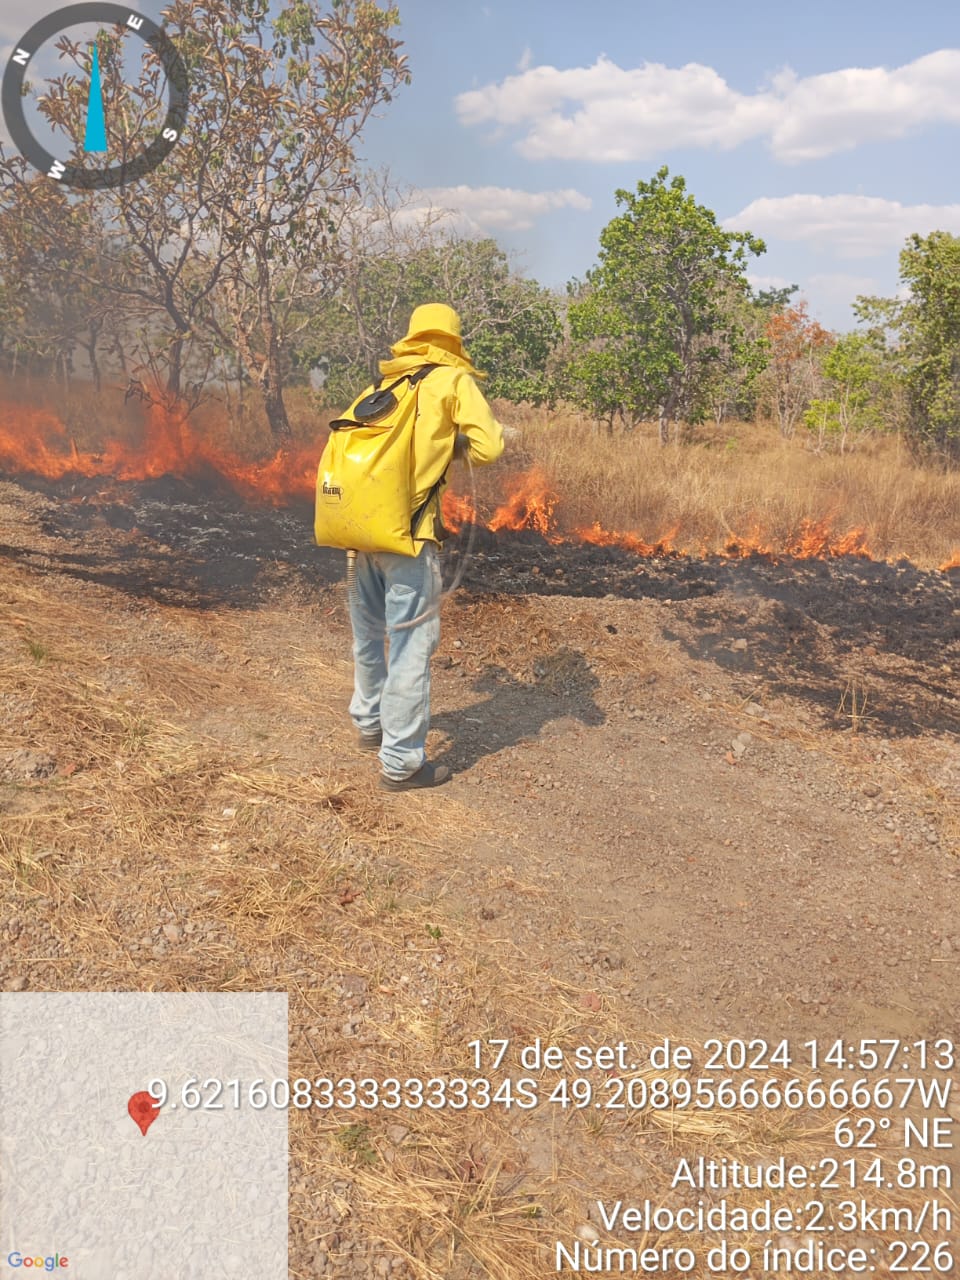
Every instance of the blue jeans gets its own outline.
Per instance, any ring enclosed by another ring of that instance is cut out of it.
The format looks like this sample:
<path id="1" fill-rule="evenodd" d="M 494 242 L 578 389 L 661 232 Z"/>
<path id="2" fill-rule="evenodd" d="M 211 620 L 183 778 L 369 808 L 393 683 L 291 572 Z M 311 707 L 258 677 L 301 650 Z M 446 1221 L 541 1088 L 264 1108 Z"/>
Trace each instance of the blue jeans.
<path id="1" fill-rule="evenodd" d="M 350 592 L 350 612 L 354 641 L 353 649 L 355 676 L 354 691 L 349 710 L 355 726 L 363 733 L 383 732 L 379 757 L 386 775 L 401 780 L 416 772 L 425 761 L 425 743 L 430 721 L 430 660 L 440 640 L 439 604 L 442 587 L 437 545 L 427 540 L 416 558 L 393 553 L 357 553 L 354 587 Z M 385 639 L 389 639 L 389 658 L 385 651 Z"/>

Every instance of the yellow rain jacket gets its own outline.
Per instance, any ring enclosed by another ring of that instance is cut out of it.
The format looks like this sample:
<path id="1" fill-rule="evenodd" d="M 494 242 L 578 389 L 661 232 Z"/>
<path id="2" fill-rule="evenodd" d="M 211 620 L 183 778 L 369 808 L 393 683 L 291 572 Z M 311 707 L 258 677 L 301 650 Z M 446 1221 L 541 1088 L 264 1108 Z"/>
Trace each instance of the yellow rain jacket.
<path id="1" fill-rule="evenodd" d="M 437 364 L 418 387 L 418 413 L 414 434 L 414 476 L 411 515 L 423 504 L 449 464 L 458 431 L 468 438 L 470 461 L 476 465 L 492 463 L 504 452 L 503 430 L 475 381 L 485 376 L 475 369 L 461 343 L 459 316 L 444 304 L 428 304 L 415 308 L 406 337 L 391 347 L 392 358 L 379 362 L 384 384 L 426 364 Z M 440 488 L 421 519 L 416 534 L 417 539 L 431 539 L 439 542 Z"/>

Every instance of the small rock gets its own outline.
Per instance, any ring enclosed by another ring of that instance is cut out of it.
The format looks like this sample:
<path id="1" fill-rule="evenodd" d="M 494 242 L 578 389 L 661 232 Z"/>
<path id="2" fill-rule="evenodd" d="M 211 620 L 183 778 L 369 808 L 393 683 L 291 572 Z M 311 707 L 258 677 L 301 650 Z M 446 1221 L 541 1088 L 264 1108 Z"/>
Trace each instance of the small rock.
<path id="1" fill-rule="evenodd" d="M 400 1145 L 409 1134 L 409 1129 L 400 1124 L 389 1124 L 386 1129 L 388 1139 L 395 1145 Z"/>
<path id="2" fill-rule="evenodd" d="M 49 777 L 57 770 L 57 760 L 49 755 L 23 748 L 19 748 L 0 757 L 0 781 L 39 781 Z"/>
<path id="3" fill-rule="evenodd" d="M 742 638 L 734 639 L 732 646 L 733 651 L 738 652 L 746 651 L 748 644 L 746 639 Z"/>
<path id="4" fill-rule="evenodd" d="M 225 807 L 222 812 L 222 817 L 230 819 L 235 818 L 237 811 L 235 807 Z"/>
<path id="5" fill-rule="evenodd" d="M 577 1227 L 574 1234 L 580 1240 L 585 1243 L 592 1245 L 598 1243 L 600 1239 L 600 1234 L 592 1224 L 584 1223 Z"/>
<path id="6" fill-rule="evenodd" d="M 13 940 L 19 937 L 21 930 L 21 923 L 19 917 L 12 917 L 7 924 L 7 928 L 8 936 Z"/>
<path id="7" fill-rule="evenodd" d="M 28 984 L 26 977 L 22 976 L 16 976 L 9 980 L 4 990 L 11 992 L 23 991 L 27 988 Z"/>
<path id="8" fill-rule="evenodd" d="M 879 785 L 873 782 L 866 782 L 861 786 L 861 790 L 864 795 L 871 798 L 874 798 L 879 795 L 881 789 Z"/>
<path id="9" fill-rule="evenodd" d="M 182 940 L 183 935 L 183 931 L 180 925 L 175 923 L 168 923 L 163 926 L 163 933 L 166 939 L 172 943 L 176 943 Z"/>

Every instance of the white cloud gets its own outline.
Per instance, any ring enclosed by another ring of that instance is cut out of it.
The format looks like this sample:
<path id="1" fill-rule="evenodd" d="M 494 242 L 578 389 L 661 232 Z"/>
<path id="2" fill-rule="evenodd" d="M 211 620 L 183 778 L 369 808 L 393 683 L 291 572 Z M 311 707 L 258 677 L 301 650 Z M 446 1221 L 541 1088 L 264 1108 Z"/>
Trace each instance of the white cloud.
<path id="1" fill-rule="evenodd" d="M 902 137 L 932 122 L 960 123 L 960 97 L 954 88 L 960 76 L 960 50 L 939 50 L 898 68 L 849 68 L 804 78 L 785 68 L 753 94 L 734 90 L 715 69 L 695 62 L 675 69 L 654 62 L 624 69 L 602 54 L 592 66 L 561 69 L 550 66 L 525 67 L 502 81 L 465 92 L 456 97 L 456 110 L 464 125 L 492 124 L 522 130 L 516 149 L 530 159 L 557 158 L 614 162 L 647 161 L 678 146 L 729 149 L 752 139 L 765 139 L 778 159 L 793 162 L 825 156 L 870 141 Z"/>
<path id="2" fill-rule="evenodd" d="M 534 192 L 502 187 L 473 187 L 461 186 L 422 189 L 417 194 L 417 201 L 432 209 L 449 211 L 452 221 L 472 233 L 530 229 L 538 218 L 556 209 L 567 208 L 590 210 L 592 203 L 590 198 L 573 189 Z"/>
<path id="3" fill-rule="evenodd" d="M 836 304 L 852 304 L 858 295 L 878 295 L 884 292 L 884 287 L 878 279 L 871 276 L 840 272 L 834 273 L 818 273 L 807 277 L 805 295 L 816 299 L 818 305 L 832 306 Z"/>
<path id="4" fill-rule="evenodd" d="M 785 288 L 796 282 L 779 275 L 764 275 L 747 272 L 746 277 L 750 286 L 754 291 Z"/>
<path id="5" fill-rule="evenodd" d="M 872 141 L 901 138 L 926 125 L 936 123 L 960 123 L 960 105 L 955 88 L 960 70 L 960 50 L 943 50 L 928 54 L 898 68 L 850 68 L 800 79 L 787 72 L 773 82 L 783 95 L 783 110 L 770 138 L 774 153 L 786 160 L 814 159 Z"/>
<path id="6" fill-rule="evenodd" d="M 828 196 L 797 194 L 785 197 L 765 197 L 753 201 L 737 214 L 725 220 L 724 226 L 730 230 L 748 229 L 761 237 L 792 241 L 804 241 L 833 250 L 838 256 L 850 258 L 871 257 L 901 248 L 907 236 L 914 232 L 924 235 L 936 229 L 960 234 L 960 205 L 905 205 L 895 200 L 851 194 Z"/>

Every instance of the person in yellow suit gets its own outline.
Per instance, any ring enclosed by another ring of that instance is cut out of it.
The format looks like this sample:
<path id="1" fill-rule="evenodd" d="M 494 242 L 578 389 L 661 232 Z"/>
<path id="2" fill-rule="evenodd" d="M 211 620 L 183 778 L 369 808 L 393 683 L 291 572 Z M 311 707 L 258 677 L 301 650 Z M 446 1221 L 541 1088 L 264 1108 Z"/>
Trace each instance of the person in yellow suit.
<path id="1" fill-rule="evenodd" d="M 392 358 L 379 363 L 384 384 L 426 365 L 438 365 L 425 376 L 418 386 L 418 414 L 413 436 L 414 472 L 411 518 L 423 507 L 413 538 L 422 545 L 416 557 L 387 552 L 357 552 L 350 601 L 354 664 L 354 692 L 349 708 L 361 749 L 379 752 L 382 789 L 393 791 L 436 786 L 450 779 L 450 768 L 426 761 L 425 744 L 430 722 L 430 660 L 439 643 L 441 578 L 438 551 L 442 535 L 439 484 L 453 457 L 468 457 L 473 465 L 492 463 L 503 453 L 503 433 L 476 381 L 486 376 L 476 370 L 462 344 L 460 316 L 449 306 L 432 302 L 414 309 L 406 335 L 391 348 Z"/>

